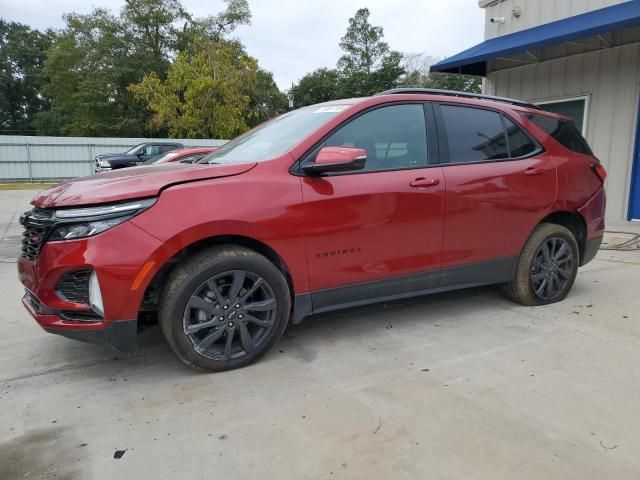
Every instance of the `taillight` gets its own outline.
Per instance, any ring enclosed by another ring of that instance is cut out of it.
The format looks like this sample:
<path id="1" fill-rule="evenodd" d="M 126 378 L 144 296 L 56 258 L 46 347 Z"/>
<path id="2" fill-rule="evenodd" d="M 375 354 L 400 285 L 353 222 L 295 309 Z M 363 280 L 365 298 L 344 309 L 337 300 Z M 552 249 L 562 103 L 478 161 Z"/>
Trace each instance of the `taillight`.
<path id="1" fill-rule="evenodd" d="M 605 180 L 607 176 L 607 172 L 603 165 L 599 162 L 596 162 L 591 165 L 591 168 L 598 177 L 604 183 Z"/>

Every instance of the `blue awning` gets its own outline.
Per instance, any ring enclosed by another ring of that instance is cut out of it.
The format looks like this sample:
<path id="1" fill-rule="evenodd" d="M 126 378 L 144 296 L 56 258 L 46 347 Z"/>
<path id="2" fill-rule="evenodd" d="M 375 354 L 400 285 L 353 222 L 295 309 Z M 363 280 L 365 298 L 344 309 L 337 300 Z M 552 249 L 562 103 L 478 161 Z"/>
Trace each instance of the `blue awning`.
<path id="1" fill-rule="evenodd" d="M 539 26 L 488 40 L 465 51 L 436 64 L 431 67 L 432 72 L 460 73 L 485 76 L 487 72 L 487 61 L 492 59 L 525 52 L 536 49 L 604 34 L 626 28 L 640 26 L 640 0 L 632 0 L 627 2 Z"/>

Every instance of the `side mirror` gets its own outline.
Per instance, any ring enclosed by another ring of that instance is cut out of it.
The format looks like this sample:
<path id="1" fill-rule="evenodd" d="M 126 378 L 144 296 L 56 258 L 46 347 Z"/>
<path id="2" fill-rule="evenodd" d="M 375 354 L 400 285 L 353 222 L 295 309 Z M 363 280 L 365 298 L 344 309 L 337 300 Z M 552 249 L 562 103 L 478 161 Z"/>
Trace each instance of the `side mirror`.
<path id="1" fill-rule="evenodd" d="M 327 173 L 355 171 L 364 168 L 367 156 L 366 150 L 361 148 L 343 147 L 322 147 L 318 153 L 314 162 L 303 166 L 302 169 L 304 173 L 310 176 L 320 176 Z"/>

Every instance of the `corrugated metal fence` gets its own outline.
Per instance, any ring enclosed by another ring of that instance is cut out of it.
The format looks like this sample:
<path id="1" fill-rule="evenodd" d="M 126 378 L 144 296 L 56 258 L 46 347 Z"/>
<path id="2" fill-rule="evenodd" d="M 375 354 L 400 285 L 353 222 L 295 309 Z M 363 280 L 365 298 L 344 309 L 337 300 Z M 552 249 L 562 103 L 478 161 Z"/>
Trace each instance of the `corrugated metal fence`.
<path id="1" fill-rule="evenodd" d="M 92 174 L 94 170 L 94 156 L 103 153 L 116 153 L 123 152 L 136 145 L 148 141 L 161 141 L 166 140 L 179 142 L 187 146 L 217 146 L 223 144 L 226 140 L 204 139 L 170 139 L 71 137 L 11 136 L 0 136 L 0 182 L 33 181 L 57 181 Z"/>

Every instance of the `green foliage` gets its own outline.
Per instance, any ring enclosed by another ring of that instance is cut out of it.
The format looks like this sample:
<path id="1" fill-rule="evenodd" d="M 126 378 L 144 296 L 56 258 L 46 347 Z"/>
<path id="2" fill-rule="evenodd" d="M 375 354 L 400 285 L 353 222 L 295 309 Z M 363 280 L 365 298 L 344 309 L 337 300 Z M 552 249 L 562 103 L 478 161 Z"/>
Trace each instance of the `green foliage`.
<path id="1" fill-rule="evenodd" d="M 144 73 L 145 66 L 150 69 L 153 61 L 140 54 L 132 56 L 131 51 L 139 50 L 135 35 L 136 25 L 125 26 L 126 22 L 103 9 L 97 9 L 88 15 L 70 14 L 65 16 L 67 27 L 61 34 L 55 45 L 49 51 L 43 70 L 48 82 L 42 88 L 43 94 L 50 99 L 51 109 L 38 115 L 37 125 L 42 133 L 84 136 L 141 136 L 144 132 L 145 109 L 135 103 L 127 89 L 128 85 L 139 80 Z M 154 54 L 148 51 L 150 57 Z"/>
<path id="2" fill-rule="evenodd" d="M 389 47 L 387 43 L 382 41 L 384 35 L 382 27 L 378 26 L 372 26 L 369 22 L 370 11 L 366 8 L 362 8 L 357 11 L 354 17 L 350 18 L 346 34 L 342 38 L 339 45 L 346 53 L 338 60 L 338 68 L 347 74 L 354 73 L 360 73 L 371 74 L 382 61 L 389 52 Z"/>
<path id="3" fill-rule="evenodd" d="M 253 127 L 286 111 L 288 106 L 288 100 L 286 95 L 280 91 L 271 73 L 259 68 L 256 73 L 256 80 L 255 87 L 251 96 L 251 103 L 249 109 L 250 113 L 247 119 L 247 126 Z"/>
<path id="4" fill-rule="evenodd" d="M 338 61 L 338 67 L 341 77 L 341 95 L 351 97 L 368 96 L 396 86 L 397 80 L 404 72 L 401 62 L 403 57 L 399 52 L 391 51 L 388 44 L 382 40 L 384 35 L 382 26 L 374 26 L 369 23 L 370 12 L 366 7 L 358 10 L 353 18 L 349 19 L 349 25 L 345 35 L 341 38 L 340 47 L 346 52 Z"/>
<path id="5" fill-rule="evenodd" d="M 169 63 L 169 58 L 177 43 L 178 33 L 178 22 L 187 21 L 189 17 L 179 0 L 126 0 L 120 16 L 122 24 L 125 28 L 132 47 L 131 57 L 135 62 L 135 67 L 145 72 L 155 71 L 161 74 L 165 73 Z"/>
<path id="6" fill-rule="evenodd" d="M 223 39 L 241 25 L 248 25 L 251 21 L 251 14 L 248 2 L 247 0 L 224 0 L 227 8 L 218 14 L 199 19 L 193 17 L 188 14 L 187 21 L 177 36 L 177 50 L 181 52 L 186 52 L 190 54 L 195 54 L 202 44 L 212 41 L 217 42 Z"/>
<path id="7" fill-rule="evenodd" d="M 169 69 L 166 80 L 162 81 L 154 71 L 148 75 L 139 83 L 131 86 L 130 90 L 138 100 L 143 101 L 153 113 L 148 126 L 155 129 L 167 128 L 171 136 L 191 138 L 230 138 L 248 129 L 246 118 L 250 115 L 251 94 L 256 84 L 257 68 L 257 61 L 247 55 L 237 56 L 237 49 L 226 42 L 212 42 L 206 48 L 191 57 L 181 52 Z"/>
<path id="8" fill-rule="evenodd" d="M 10 23 L 0 19 L 0 129 L 16 134 L 28 134 L 33 128 L 33 121 L 36 113 L 48 108 L 48 101 L 39 94 L 44 81 L 42 69 L 45 58 L 45 53 L 54 40 L 54 34 L 50 31 L 43 33 L 18 23 Z"/>
<path id="9" fill-rule="evenodd" d="M 305 75 L 292 89 L 290 93 L 293 97 L 294 105 L 300 107 L 333 100 L 338 98 L 341 92 L 340 83 L 340 77 L 338 71 L 334 69 L 321 68 Z"/>
<path id="10" fill-rule="evenodd" d="M 250 22 L 251 14 L 247 0 L 226 0 L 223 12 L 202 19 L 194 18 L 178 0 L 127 0 L 118 16 L 104 9 L 97 9 L 88 15 L 72 14 L 65 16 L 66 26 L 55 45 L 49 50 L 43 71 L 46 81 L 40 91 L 50 102 L 52 108 L 39 114 L 35 123 L 41 133 L 70 135 L 113 136 L 177 135 L 189 137 L 208 136 L 227 138 L 286 109 L 286 98 L 278 89 L 270 73 L 258 70 L 256 61 L 248 56 L 239 41 L 228 41 L 223 38 L 238 26 Z"/>

